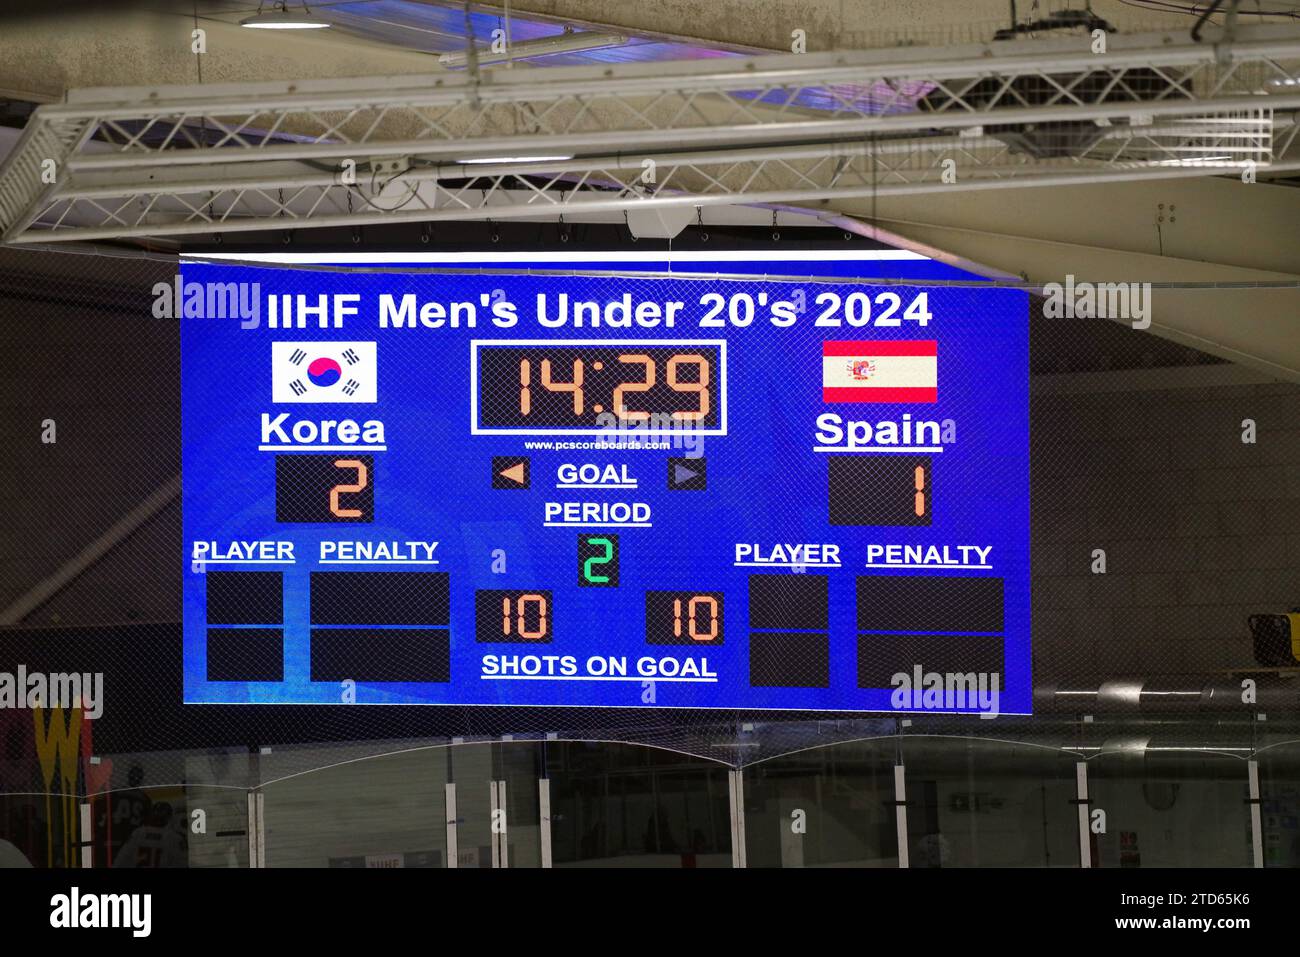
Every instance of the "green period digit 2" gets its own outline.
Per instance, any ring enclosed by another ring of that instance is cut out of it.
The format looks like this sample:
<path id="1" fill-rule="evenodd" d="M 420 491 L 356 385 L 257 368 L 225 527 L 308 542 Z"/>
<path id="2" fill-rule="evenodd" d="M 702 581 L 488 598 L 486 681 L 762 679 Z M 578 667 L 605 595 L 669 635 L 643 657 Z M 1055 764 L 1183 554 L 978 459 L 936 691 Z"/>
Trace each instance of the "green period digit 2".
<path id="1" fill-rule="evenodd" d="M 607 565 L 613 560 L 614 550 L 614 544 L 610 539 L 601 537 L 592 537 L 587 539 L 588 544 L 593 545 L 603 546 L 604 554 L 591 556 L 585 559 L 583 566 L 583 574 L 586 581 L 597 584 L 604 584 L 610 581 L 609 575 L 600 575 L 593 573 L 593 565 Z"/>

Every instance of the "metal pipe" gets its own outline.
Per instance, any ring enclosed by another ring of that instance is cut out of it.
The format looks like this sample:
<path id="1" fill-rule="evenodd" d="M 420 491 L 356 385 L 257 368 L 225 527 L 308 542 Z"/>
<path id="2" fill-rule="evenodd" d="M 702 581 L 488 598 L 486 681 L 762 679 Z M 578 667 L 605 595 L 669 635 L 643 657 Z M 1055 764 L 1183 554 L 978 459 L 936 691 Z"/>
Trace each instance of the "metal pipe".
<path id="1" fill-rule="evenodd" d="M 1300 712 L 1300 681 L 1291 681 L 1243 671 L 1241 677 L 1147 676 L 1112 680 L 1096 685 L 1061 686 L 1054 684 L 1039 684 L 1034 689 L 1034 713 L 1140 714 L 1237 713 L 1244 716 L 1267 711 Z M 1243 679 L 1254 680 L 1253 701 L 1243 702 Z"/>
<path id="2" fill-rule="evenodd" d="M 549 69 L 521 74 L 495 74 L 480 88 L 483 102 L 538 102 L 549 97 L 604 95 L 654 95 L 667 92 L 736 91 L 782 86 L 862 85 L 865 70 L 896 82 L 913 79 L 977 77 L 1022 71 L 1047 71 L 1056 74 L 1134 67 L 1193 65 L 1215 63 L 1214 51 L 1185 41 L 1181 34 L 1167 32 L 1111 38 L 1106 54 L 1093 54 L 1074 39 L 1036 41 L 1033 45 L 992 43 L 939 47 L 774 55 L 717 61 L 699 61 Z M 471 78 L 462 74 L 434 74 L 192 86 L 93 88 L 69 92 L 66 103 L 41 105 L 34 116 L 51 120 L 90 118 L 97 120 L 226 113 L 249 115 L 251 103 L 259 114 L 283 110 L 342 110 L 387 107 L 453 105 L 470 96 Z M 1245 26 L 1231 47 L 1235 60 L 1296 57 L 1300 43 L 1294 26 Z"/>
<path id="3" fill-rule="evenodd" d="M 426 222 L 483 219 L 525 219 L 571 208 L 585 208 L 593 211 L 682 206 L 706 206 L 775 203 L 798 203 L 831 198 L 846 199 L 991 189 L 1005 189 L 1131 181 L 1145 179 L 1171 179 L 1207 176 L 1204 168 L 1169 168 L 1143 171 L 1139 177 L 1131 171 L 1021 177 L 1003 180 L 961 180 L 953 184 L 926 183 L 844 189 L 782 190 L 715 195 L 685 193 L 673 196 L 659 195 L 630 199 L 614 194 L 587 194 L 605 198 L 578 201 L 570 191 L 563 194 L 567 199 L 543 205 L 461 207 L 440 210 L 428 209 L 400 212 L 355 213 L 277 221 L 259 217 L 245 220 L 194 219 L 178 223 L 30 231 L 7 240 L 14 244 L 119 238 L 127 236 L 155 236 L 257 231 L 273 228 L 307 228 L 375 223 Z M 1271 172 L 1300 169 L 1300 160 L 1268 166 Z"/>
<path id="4" fill-rule="evenodd" d="M 1259 96 L 1247 95 L 1199 100 L 1173 100 L 1021 107 L 990 110 L 954 110 L 861 116 L 843 120 L 804 120 L 671 129 L 615 130 L 579 133 L 539 134 L 432 142 L 426 138 L 383 142 L 286 144 L 269 147 L 238 149 L 215 147 L 159 152 L 85 154 L 68 158 L 66 168 L 71 172 L 138 167 L 158 168 L 228 162 L 239 163 L 292 159 L 313 160 L 411 155 L 461 158 L 471 155 L 564 154 L 571 155 L 600 150 L 627 154 L 640 146 L 660 146 L 667 134 L 679 144 L 707 147 L 778 145 L 791 140 L 810 141 L 884 133 L 981 127 L 990 124 L 1022 124 L 1130 117 L 1133 113 L 1151 117 L 1256 111 L 1262 106 Z M 1268 107 L 1275 110 L 1300 109 L 1300 93 L 1269 95 Z"/>

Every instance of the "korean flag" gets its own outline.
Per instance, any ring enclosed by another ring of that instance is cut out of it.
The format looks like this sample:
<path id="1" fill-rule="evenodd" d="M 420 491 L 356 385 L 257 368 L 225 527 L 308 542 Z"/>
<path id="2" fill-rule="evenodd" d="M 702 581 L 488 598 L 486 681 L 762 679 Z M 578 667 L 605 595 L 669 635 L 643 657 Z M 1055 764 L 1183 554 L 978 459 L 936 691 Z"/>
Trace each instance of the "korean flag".
<path id="1" fill-rule="evenodd" d="M 326 342 L 292 341 L 272 343 L 273 385 L 272 401 L 277 403 L 377 403 L 377 342 Z"/>

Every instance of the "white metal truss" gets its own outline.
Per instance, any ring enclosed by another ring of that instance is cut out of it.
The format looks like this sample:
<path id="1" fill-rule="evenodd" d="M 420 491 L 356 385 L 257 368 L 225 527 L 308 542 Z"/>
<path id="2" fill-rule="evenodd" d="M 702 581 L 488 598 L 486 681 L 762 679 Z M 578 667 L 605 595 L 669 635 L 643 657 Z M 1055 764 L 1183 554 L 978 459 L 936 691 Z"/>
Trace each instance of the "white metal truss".
<path id="1" fill-rule="evenodd" d="M 591 212 L 641 207 L 796 202 L 920 192 L 1096 182 L 1300 168 L 1285 152 L 1298 135 L 1300 28 L 1241 27 L 1230 43 L 1194 43 L 1183 33 L 1111 36 L 1107 52 L 1093 54 L 1086 38 L 591 67 L 272 83 L 95 89 L 70 92 L 66 103 L 38 107 L 0 174 L 0 239 L 15 243 L 367 224 L 379 222 L 530 218 L 578 207 Z"/>

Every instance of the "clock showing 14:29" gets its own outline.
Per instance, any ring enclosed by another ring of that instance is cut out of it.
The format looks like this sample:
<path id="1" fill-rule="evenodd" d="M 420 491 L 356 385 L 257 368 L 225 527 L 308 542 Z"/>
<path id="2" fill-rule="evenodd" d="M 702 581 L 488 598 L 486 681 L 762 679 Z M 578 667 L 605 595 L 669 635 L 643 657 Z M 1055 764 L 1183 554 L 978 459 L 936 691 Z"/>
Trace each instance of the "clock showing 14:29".
<path id="1" fill-rule="evenodd" d="M 683 342 L 668 347 L 631 343 L 587 343 L 576 345 L 476 343 L 475 355 L 476 372 L 477 430 L 556 430 L 596 427 L 615 422 L 629 426 L 658 425 L 714 430 L 724 424 L 725 374 L 721 344 Z"/>

